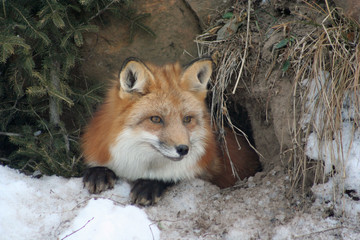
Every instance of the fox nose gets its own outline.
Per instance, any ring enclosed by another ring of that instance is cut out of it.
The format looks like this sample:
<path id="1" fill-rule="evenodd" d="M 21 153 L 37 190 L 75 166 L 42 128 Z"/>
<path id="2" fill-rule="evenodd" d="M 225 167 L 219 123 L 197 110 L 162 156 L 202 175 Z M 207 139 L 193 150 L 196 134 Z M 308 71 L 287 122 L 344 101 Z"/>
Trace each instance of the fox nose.
<path id="1" fill-rule="evenodd" d="M 186 145 L 178 145 L 177 147 L 176 145 L 176 150 L 179 155 L 182 156 L 186 155 L 188 153 L 189 149 L 190 148 Z"/>

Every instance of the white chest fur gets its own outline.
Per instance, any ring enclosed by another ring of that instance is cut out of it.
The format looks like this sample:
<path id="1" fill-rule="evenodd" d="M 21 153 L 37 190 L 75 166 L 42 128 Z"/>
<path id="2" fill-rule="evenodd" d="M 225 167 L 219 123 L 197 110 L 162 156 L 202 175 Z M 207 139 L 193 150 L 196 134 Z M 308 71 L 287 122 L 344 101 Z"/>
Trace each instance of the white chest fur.
<path id="1" fill-rule="evenodd" d="M 167 181 L 178 181 L 184 179 L 190 179 L 195 177 L 201 173 L 202 169 L 200 169 L 197 163 L 205 153 L 204 133 L 201 129 L 193 133 L 190 139 L 191 146 L 188 154 L 180 160 L 172 160 L 164 156 L 154 148 L 153 144 L 158 141 L 157 137 L 147 132 L 136 132 L 130 129 L 122 132 L 117 138 L 116 142 L 110 147 L 111 160 L 107 166 L 115 172 L 119 177 L 123 177 L 130 180 L 135 180 L 140 178 L 147 179 L 155 179 Z"/>

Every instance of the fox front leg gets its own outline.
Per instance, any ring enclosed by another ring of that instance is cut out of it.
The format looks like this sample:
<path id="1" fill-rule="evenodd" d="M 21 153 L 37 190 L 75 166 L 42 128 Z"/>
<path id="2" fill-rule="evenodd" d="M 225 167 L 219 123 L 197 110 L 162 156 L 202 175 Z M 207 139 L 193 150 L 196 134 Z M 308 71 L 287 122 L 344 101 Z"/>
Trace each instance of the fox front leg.
<path id="1" fill-rule="evenodd" d="M 116 174 L 113 171 L 106 167 L 89 167 L 85 172 L 83 177 L 83 181 L 84 187 L 88 189 L 88 191 L 92 194 L 98 194 L 108 189 L 113 189 L 117 178 Z"/>
<path id="2" fill-rule="evenodd" d="M 162 194 L 168 187 L 174 185 L 174 183 L 172 182 L 166 182 L 159 180 L 138 179 L 134 183 L 130 194 L 131 202 L 134 204 L 145 206 L 153 205 L 159 201 Z"/>

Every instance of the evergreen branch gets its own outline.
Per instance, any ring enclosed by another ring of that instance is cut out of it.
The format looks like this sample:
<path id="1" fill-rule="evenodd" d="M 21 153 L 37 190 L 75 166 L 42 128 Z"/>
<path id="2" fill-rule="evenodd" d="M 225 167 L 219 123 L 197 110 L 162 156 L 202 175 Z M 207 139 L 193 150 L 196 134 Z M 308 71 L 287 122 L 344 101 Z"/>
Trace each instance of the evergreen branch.
<path id="1" fill-rule="evenodd" d="M 78 6 L 70 4 L 67 6 L 71 8 L 74 10 L 79 13 L 81 12 L 81 10 Z"/>
<path id="2" fill-rule="evenodd" d="M 26 93 L 33 96 L 37 96 L 39 97 L 43 96 L 47 93 L 45 88 L 40 86 L 31 86 L 27 88 Z"/>
<path id="3" fill-rule="evenodd" d="M 14 54 L 15 51 L 14 46 L 18 46 L 22 47 L 26 50 L 29 50 L 31 47 L 27 44 L 25 43 L 24 39 L 16 36 L 7 36 L 3 34 L 0 34 L 0 44 L 1 50 L 0 48 L 1 57 L 0 62 L 1 62 L 5 63 L 7 59 L 10 55 Z"/>
<path id="4" fill-rule="evenodd" d="M 72 89 L 66 82 L 62 81 L 61 83 L 60 81 L 60 86 L 61 92 L 68 93 L 70 95 L 74 94 L 73 93 Z"/>
<path id="5" fill-rule="evenodd" d="M 26 44 L 23 38 L 20 38 L 22 37 L 11 35 L 13 36 L 9 36 L 2 34 L 0 34 L 0 44 L 8 44 L 20 46 L 28 50 L 31 48 L 30 45 Z"/>
<path id="6" fill-rule="evenodd" d="M 126 16 L 122 16 L 131 23 L 130 28 L 130 41 L 132 41 L 134 33 L 135 27 L 137 27 L 141 29 L 153 37 L 156 37 L 155 31 L 154 33 L 151 29 L 152 28 L 150 28 L 138 21 L 142 19 L 150 16 L 150 14 L 141 14 L 137 16 L 133 18 L 131 18 L 125 15 Z"/>
<path id="7" fill-rule="evenodd" d="M 119 2 L 119 0 L 114 0 L 112 1 L 102 9 L 100 10 L 94 15 L 88 19 L 88 23 L 89 22 L 100 15 L 104 12 L 113 4 L 117 2 Z"/>
<path id="8" fill-rule="evenodd" d="M 33 71 L 31 75 L 33 76 L 31 77 L 37 78 L 40 82 L 41 84 L 45 86 L 46 84 L 45 85 L 46 81 L 46 78 L 40 73 L 36 71 Z"/>
<path id="9" fill-rule="evenodd" d="M 76 28 L 77 31 L 83 31 L 81 32 L 85 31 L 90 32 L 90 31 L 94 32 L 98 31 L 98 27 L 96 25 L 92 25 L 91 24 L 87 25 L 82 25 Z"/>
<path id="10" fill-rule="evenodd" d="M 92 93 L 99 90 L 103 88 L 103 84 L 98 84 L 100 85 L 95 86 L 83 95 L 84 96 L 91 96 Z"/>
<path id="11" fill-rule="evenodd" d="M 56 12 L 52 14 L 52 19 L 55 26 L 59 28 L 64 28 L 65 26 L 65 24 L 63 20 L 58 13 L 56 13 Z"/>
<path id="12" fill-rule="evenodd" d="M 49 45 L 50 41 L 50 39 L 43 33 L 36 30 L 30 23 L 26 18 L 21 12 L 20 10 L 13 5 L 11 5 L 19 14 L 30 28 L 41 38 L 42 38 L 45 44 L 45 45 Z"/>
<path id="13" fill-rule="evenodd" d="M 53 96 L 66 102 L 71 106 L 74 104 L 72 100 L 69 98 L 60 93 L 60 92 L 53 89 L 48 89 L 48 92 L 50 96 Z"/>
<path id="14" fill-rule="evenodd" d="M 82 25 L 82 26 L 72 29 L 72 31 L 68 32 L 67 33 L 61 41 L 60 46 L 64 48 L 66 45 L 70 37 L 73 35 L 74 41 L 77 47 L 81 47 L 83 43 L 83 39 L 82 34 L 81 32 L 85 31 L 90 32 L 90 31 L 94 32 L 98 31 L 98 27 L 94 25 Z"/>
<path id="15" fill-rule="evenodd" d="M 12 137 L 13 136 L 17 137 L 22 136 L 21 134 L 8 132 L 0 132 L 0 135 L 8 136 Z"/>
<path id="16" fill-rule="evenodd" d="M 49 7 L 44 6 L 37 14 L 40 18 L 40 22 L 43 17 L 44 16 L 45 16 L 47 12 Z"/>
<path id="17" fill-rule="evenodd" d="M 65 63 L 64 66 L 65 64 L 65 69 L 66 71 L 70 69 L 75 66 L 75 55 L 69 54 L 66 55 Z"/>
<path id="18" fill-rule="evenodd" d="M 7 158 L 0 157 L 0 160 L 5 162 L 9 162 L 9 164 L 11 160 Z"/>
<path id="19" fill-rule="evenodd" d="M 73 31 L 69 32 L 68 32 L 61 41 L 60 46 L 64 48 L 65 47 L 68 40 L 71 36 L 73 33 Z"/>
<path id="20" fill-rule="evenodd" d="M 75 29 L 71 23 L 71 22 L 67 13 L 67 9 L 65 9 L 65 16 L 67 21 L 69 25 L 72 30 L 76 30 Z"/>
<path id="21" fill-rule="evenodd" d="M 7 17 L 5 7 L 5 0 L 2 0 L 3 10 L 5 20 Z"/>
<path id="22" fill-rule="evenodd" d="M 154 33 L 151 29 L 151 28 L 148 27 L 140 23 L 136 22 L 135 23 L 136 25 L 143 30 L 153 37 L 156 37 L 155 31 Z"/>
<path id="23" fill-rule="evenodd" d="M 82 35 L 80 31 L 75 31 L 74 34 L 74 40 L 77 47 L 81 47 L 83 44 L 83 39 Z"/>
<path id="24" fill-rule="evenodd" d="M 24 64 L 24 69 L 28 71 L 31 74 L 35 66 L 35 63 L 32 57 L 31 56 L 27 56 L 29 57 L 26 57 Z"/>
<path id="25" fill-rule="evenodd" d="M 46 0 L 48 7 L 44 7 L 38 14 L 40 17 L 44 15 L 46 15 L 42 20 L 41 18 L 40 22 L 46 23 L 49 18 L 53 19 L 52 20 L 52 21 L 57 28 L 61 28 L 61 29 L 65 27 L 65 24 L 60 14 L 64 12 L 65 9 L 63 5 L 60 4 L 62 3 L 52 3 L 55 5 L 55 9 L 53 6 L 48 0 Z M 50 13 L 48 14 L 46 14 L 48 12 L 50 9 Z"/>
<path id="26" fill-rule="evenodd" d="M 69 134 L 73 125 L 80 129 L 94 109 L 94 105 L 101 101 L 100 92 L 101 86 L 91 86 L 83 85 L 77 88 L 77 81 L 69 77 L 71 69 L 78 63 L 81 58 L 78 46 L 83 45 L 84 41 L 83 36 L 85 32 L 95 32 L 99 27 L 88 23 L 106 12 L 120 13 L 122 11 L 117 7 L 124 2 L 117 0 L 106 0 L 98 1 L 88 0 L 72 1 L 72 5 L 65 1 L 44 0 L 26 1 L 11 1 L 1 0 L 4 13 L 0 20 L 4 21 L 4 26 L 0 31 L 0 60 L 7 61 L 1 70 L 6 77 L 0 85 L 2 97 L 6 100 L 0 104 L 0 119 L 4 117 L 0 124 L 1 129 L 0 136 L 5 139 L 5 144 L 0 145 L 0 151 L 4 153 L 9 161 L 1 160 L 5 164 L 26 171 L 40 170 L 43 174 L 55 174 L 65 176 L 79 175 L 82 170 L 82 165 L 79 159 L 80 151 L 78 139 L 79 132 Z M 73 123 L 64 122 L 60 120 L 74 113 Z M 136 30 L 138 26 L 134 23 L 142 19 L 145 15 L 139 15 L 132 22 Z M 59 120 L 52 121 L 50 112 L 53 109 Z M 82 16 L 92 16 L 85 21 Z M 10 129 L 22 129 L 14 132 Z M 76 139 L 72 138 L 72 134 L 76 134 Z M 59 63 L 54 68 L 54 62 Z M 10 145 L 10 149 L 3 149 Z M 78 103 L 73 108 L 74 102 Z"/>
<path id="27" fill-rule="evenodd" d="M 51 5 L 48 0 L 46 0 L 46 1 L 50 8 L 53 13 L 54 11 Z"/>

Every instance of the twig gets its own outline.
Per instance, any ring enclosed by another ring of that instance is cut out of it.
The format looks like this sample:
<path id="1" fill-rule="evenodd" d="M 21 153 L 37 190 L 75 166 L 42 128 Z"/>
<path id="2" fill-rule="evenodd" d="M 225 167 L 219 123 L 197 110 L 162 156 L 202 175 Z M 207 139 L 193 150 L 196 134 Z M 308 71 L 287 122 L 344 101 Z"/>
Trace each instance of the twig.
<path id="1" fill-rule="evenodd" d="M 247 30 L 245 44 L 244 54 L 242 58 L 242 61 L 239 73 L 233 90 L 232 93 L 233 94 L 235 94 L 241 75 L 242 77 L 242 73 L 245 63 L 247 54 L 248 46 L 249 33 L 250 21 L 250 14 L 251 4 L 251 0 L 248 0 L 248 6 L 247 15 L 248 13 L 247 20 Z"/>
<path id="2" fill-rule="evenodd" d="M 100 10 L 94 15 L 88 19 L 88 23 L 89 22 L 101 14 L 105 11 L 113 4 L 119 1 L 120 0 L 114 0 L 112 1 L 102 9 Z"/>
<path id="3" fill-rule="evenodd" d="M 50 41 L 49 39 L 44 38 L 44 36 L 39 33 L 40 32 L 36 30 L 27 19 L 18 8 L 17 8 L 13 5 L 11 5 L 18 13 L 23 19 L 26 23 L 37 35 L 43 39 L 46 45 L 48 45 Z"/>
<path id="4" fill-rule="evenodd" d="M 150 230 L 152 237 L 153 240 L 155 239 L 155 237 L 152 229 L 152 225 L 154 225 L 158 223 L 156 222 L 149 224 L 148 226 Z"/>
<path id="5" fill-rule="evenodd" d="M 8 132 L 0 132 L 0 135 L 3 135 L 11 137 L 12 136 L 17 136 L 15 137 L 23 136 L 21 134 Z"/>
<path id="6" fill-rule="evenodd" d="M 86 227 L 87 224 L 91 222 L 94 218 L 93 216 L 90 220 L 89 220 L 80 228 L 67 235 L 63 238 L 60 240 L 63 240 L 69 237 L 79 231 Z"/>
<path id="7" fill-rule="evenodd" d="M 1 157 L 0 156 L 0 161 L 9 162 L 10 162 L 10 159 L 5 158 Z"/>
<path id="8" fill-rule="evenodd" d="M 2 3 L 3 11 L 5 20 L 7 18 L 5 4 L 5 0 L 3 0 Z"/>
<path id="9" fill-rule="evenodd" d="M 339 226 L 337 227 L 331 228 L 323 230 L 313 232 L 306 234 L 295 236 L 293 237 L 296 238 L 302 238 L 316 234 L 324 233 L 330 231 L 342 228 L 344 228 L 343 226 Z"/>

